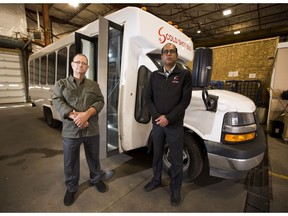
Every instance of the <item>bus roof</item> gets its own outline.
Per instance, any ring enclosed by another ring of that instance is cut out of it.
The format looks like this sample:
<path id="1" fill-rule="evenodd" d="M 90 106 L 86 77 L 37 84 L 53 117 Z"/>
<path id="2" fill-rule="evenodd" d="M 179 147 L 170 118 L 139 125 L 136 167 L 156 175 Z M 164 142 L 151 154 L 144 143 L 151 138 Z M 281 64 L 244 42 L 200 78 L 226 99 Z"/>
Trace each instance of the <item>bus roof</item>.
<path id="1" fill-rule="evenodd" d="M 105 16 L 105 18 L 111 21 L 120 25 L 124 25 L 124 32 L 123 43 L 127 43 L 131 42 L 131 40 L 143 49 L 147 49 L 147 51 L 156 53 L 160 53 L 161 48 L 167 43 L 174 43 L 178 50 L 179 59 L 180 58 L 185 61 L 192 61 L 193 57 L 193 44 L 191 39 L 178 29 L 171 25 L 167 22 L 139 8 L 133 7 L 127 7 L 120 10 Z M 32 55 L 31 54 L 31 58 L 36 58 L 44 53 L 48 53 L 53 51 L 57 48 L 63 47 L 74 42 L 74 32 L 60 39 L 46 47 L 42 49 L 38 52 Z M 99 23 L 100 21 L 96 20 L 92 22 L 81 28 L 76 31 L 77 32 L 90 36 L 98 35 Z"/>

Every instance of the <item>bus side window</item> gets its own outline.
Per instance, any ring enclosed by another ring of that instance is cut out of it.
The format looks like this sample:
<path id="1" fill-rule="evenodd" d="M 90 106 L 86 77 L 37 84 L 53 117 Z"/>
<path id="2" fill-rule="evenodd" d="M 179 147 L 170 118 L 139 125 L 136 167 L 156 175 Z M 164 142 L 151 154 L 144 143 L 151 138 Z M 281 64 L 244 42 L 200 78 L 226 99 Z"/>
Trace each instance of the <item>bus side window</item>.
<path id="1" fill-rule="evenodd" d="M 40 65 L 40 61 L 38 57 L 36 60 L 35 58 L 35 84 L 38 85 L 39 85 L 39 75 Z"/>
<path id="2" fill-rule="evenodd" d="M 40 84 L 42 85 L 46 85 L 46 74 L 47 60 L 47 56 L 45 55 L 46 56 L 42 56 L 40 60 L 41 60 L 41 64 L 40 77 Z"/>
<path id="3" fill-rule="evenodd" d="M 61 79 L 66 78 L 67 64 L 67 48 L 65 47 L 63 48 L 58 51 L 57 58 L 57 81 Z"/>
<path id="4" fill-rule="evenodd" d="M 68 62 L 69 68 L 69 75 L 73 75 L 73 71 L 72 69 L 71 62 L 72 62 L 75 55 L 76 55 L 75 48 L 75 43 L 73 43 L 69 48 L 69 64 Z"/>
<path id="5" fill-rule="evenodd" d="M 50 85 L 54 85 L 55 83 L 55 65 L 56 55 L 54 51 L 52 54 L 51 52 L 48 56 L 48 84 Z"/>
<path id="6" fill-rule="evenodd" d="M 134 114 L 136 121 L 140 123 L 147 124 L 150 120 L 151 116 L 150 113 L 149 113 L 145 103 L 146 87 L 148 83 L 151 72 L 148 68 L 144 66 L 140 66 L 139 70 L 138 71 L 138 76 L 136 94 L 135 112 Z"/>
<path id="7" fill-rule="evenodd" d="M 33 60 L 31 61 L 30 62 L 30 84 L 34 84 L 34 60 Z"/>

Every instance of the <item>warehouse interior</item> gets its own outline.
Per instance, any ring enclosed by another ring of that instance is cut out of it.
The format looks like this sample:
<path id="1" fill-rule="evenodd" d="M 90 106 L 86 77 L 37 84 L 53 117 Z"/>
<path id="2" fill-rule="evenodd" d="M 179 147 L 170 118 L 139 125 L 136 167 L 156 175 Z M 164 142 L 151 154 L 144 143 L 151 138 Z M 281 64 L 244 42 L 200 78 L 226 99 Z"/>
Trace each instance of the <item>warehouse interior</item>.
<path id="1" fill-rule="evenodd" d="M 134 3 L 130 4 L 126 3 L 80 3 L 75 6 L 65 3 L 26 3 L 20 4 L 0 3 L 0 52 L 0 108 L 31 104 L 29 92 L 28 61 L 29 56 L 34 53 L 94 21 L 107 15 L 129 6 L 140 8 L 164 20 L 192 39 L 195 49 L 199 47 L 210 47 L 213 51 L 213 69 L 209 89 L 222 89 L 238 93 L 248 97 L 255 103 L 257 118 L 269 141 L 277 142 L 276 146 L 281 146 L 281 152 L 287 152 L 288 134 L 288 77 L 287 73 L 288 63 L 288 4 L 284 3 L 201 3 Z M 281 159 L 281 179 L 285 181 L 282 186 L 287 188 L 287 169 Z M 188 64 L 192 70 L 193 59 Z M 274 164 L 269 164 L 276 170 L 274 157 Z M 0 156 L 0 161 L 6 159 Z M 278 154 L 272 151 L 274 156 Z"/>
<path id="2" fill-rule="evenodd" d="M 27 59 L 30 54 L 99 18 L 128 6 L 139 7 L 166 21 L 186 34 L 193 40 L 194 48 L 201 47 L 213 47 L 214 59 L 211 88 L 222 88 L 243 93 L 253 99 L 259 109 L 259 114 L 265 115 L 263 121 L 268 123 L 268 130 L 271 130 L 270 121 L 280 117 L 287 104 L 286 100 L 282 100 L 281 95 L 286 90 L 285 73 L 281 68 L 286 68 L 285 62 L 275 60 L 285 58 L 285 44 L 288 33 L 287 25 L 288 13 L 288 4 L 193 4 L 118 4 L 106 4 L 82 3 L 75 7 L 68 4 L 1 4 L 1 14 L 10 18 L 2 20 L 0 47 L 17 49 L 16 54 L 20 52 L 21 58 Z M 17 87 L 9 86 L 2 84 L 1 88 L 6 90 L 1 95 L 0 103 L 28 101 L 28 86 L 22 85 L 18 93 L 14 92 Z M 24 74 L 22 83 L 27 81 L 27 70 Z M 26 71 L 27 66 L 24 59 L 22 71 Z M 3 81 L 7 82 L 5 74 L 1 74 Z M 6 94 L 10 97 L 3 100 Z M 228 10 L 228 15 L 222 14 Z M 18 83 L 20 78 L 15 78 Z M 274 73 L 277 68 L 277 74 Z M 190 66 L 192 67 L 192 60 Z"/>

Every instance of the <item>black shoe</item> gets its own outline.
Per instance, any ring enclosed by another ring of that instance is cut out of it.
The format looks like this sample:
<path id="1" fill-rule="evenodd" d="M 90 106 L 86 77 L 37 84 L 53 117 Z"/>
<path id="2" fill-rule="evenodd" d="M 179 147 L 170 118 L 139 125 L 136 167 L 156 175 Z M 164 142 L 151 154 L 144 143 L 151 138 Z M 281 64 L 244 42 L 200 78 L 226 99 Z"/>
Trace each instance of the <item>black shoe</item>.
<path id="1" fill-rule="evenodd" d="M 144 190 L 147 192 L 149 192 L 160 186 L 160 184 L 155 183 L 153 180 L 151 181 L 147 184 L 145 185 Z"/>
<path id="2" fill-rule="evenodd" d="M 181 200 L 181 196 L 180 193 L 171 193 L 171 205 L 174 206 L 179 206 Z"/>
<path id="3" fill-rule="evenodd" d="M 102 193 L 106 192 L 107 190 L 107 188 L 105 184 L 100 180 L 100 181 L 94 184 L 98 191 Z"/>
<path id="4" fill-rule="evenodd" d="M 64 199 L 64 204 L 65 206 L 69 206 L 73 204 L 74 200 L 74 196 L 76 192 L 69 192 L 67 189 Z"/>

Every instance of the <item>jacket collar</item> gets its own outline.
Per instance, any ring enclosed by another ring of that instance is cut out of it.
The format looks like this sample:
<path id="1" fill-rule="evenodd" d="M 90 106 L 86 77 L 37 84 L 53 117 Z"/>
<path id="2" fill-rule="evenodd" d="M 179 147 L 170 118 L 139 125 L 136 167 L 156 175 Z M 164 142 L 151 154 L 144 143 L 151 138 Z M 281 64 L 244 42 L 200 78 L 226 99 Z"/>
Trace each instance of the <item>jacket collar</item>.
<path id="1" fill-rule="evenodd" d="M 170 74 L 179 73 L 180 73 L 180 68 L 176 63 L 175 65 L 172 69 L 172 73 L 171 71 Z M 159 73 L 165 76 L 165 70 L 163 66 L 160 71 L 159 69 Z"/>

